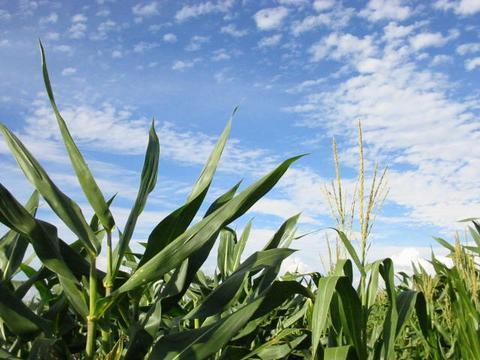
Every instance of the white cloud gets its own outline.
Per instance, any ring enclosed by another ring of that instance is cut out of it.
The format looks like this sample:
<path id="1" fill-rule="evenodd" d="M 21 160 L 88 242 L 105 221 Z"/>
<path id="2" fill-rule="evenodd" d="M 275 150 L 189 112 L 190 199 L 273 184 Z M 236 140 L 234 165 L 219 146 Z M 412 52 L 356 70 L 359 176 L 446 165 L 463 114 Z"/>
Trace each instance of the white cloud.
<path id="1" fill-rule="evenodd" d="M 480 67 L 480 57 L 476 57 L 476 58 L 469 59 L 465 61 L 465 68 L 469 71 L 471 71 L 477 68 L 478 67 Z"/>
<path id="2" fill-rule="evenodd" d="M 135 16 L 140 18 L 153 16 L 159 14 L 158 7 L 158 3 L 155 1 L 148 3 L 141 3 L 137 4 L 132 7 L 132 12 Z"/>
<path id="3" fill-rule="evenodd" d="M 343 28 L 348 25 L 349 21 L 353 17 L 354 13 L 354 9 L 350 8 L 345 9 L 340 7 L 338 7 L 329 12 L 323 13 L 316 15 L 310 15 L 306 17 L 300 21 L 295 21 L 292 26 L 292 32 L 295 37 L 305 32 L 311 31 L 316 28 L 321 26 L 334 29 L 339 29 Z"/>
<path id="4" fill-rule="evenodd" d="M 59 40 L 60 36 L 59 33 L 55 32 L 49 32 L 45 35 L 45 39 L 47 40 L 54 41 Z"/>
<path id="5" fill-rule="evenodd" d="M 226 50 L 222 48 L 214 51 L 213 54 L 212 60 L 215 61 L 219 61 L 228 60 L 232 57 L 231 56 Z"/>
<path id="6" fill-rule="evenodd" d="M 86 105 L 62 106 L 62 115 L 66 121 L 73 136 L 81 149 L 100 151 L 117 155 L 122 154 L 143 155 L 148 141 L 148 129 L 152 120 L 142 117 L 137 117 L 127 108 L 117 108 L 110 104 L 106 103 L 99 108 Z M 39 155 L 42 160 L 65 164 L 69 164 L 51 107 L 44 101 L 34 102 L 23 129 L 19 131 L 19 137 L 25 142 L 35 155 Z M 217 135 L 211 136 L 199 131 L 192 131 L 176 128 L 171 122 L 156 123 L 156 129 L 162 145 L 162 156 L 187 165 L 204 165 L 217 139 Z M 252 174 L 263 174 L 268 164 L 268 171 L 274 163 L 266 151 L 262 149 L 242 146 L 237 139 L 231 138 L 226 148 L 220 166 L 221 171 L 236 172 L 248 172 Z M 0 137 L 0 154 L 9 152 Z M 200 60 L 194 59 L 192 64 Z"/>
<path id="7" fill-rule="evenodd" d="M 11 42 L 7 39 L 4 39 L 0 40 L 0 47 L 5 47 L 9 45 L 10 43 Z"/>
<path id="8" fill-rule="evenodd" d="M 326 78 L 322 78 L 311 80 L 306 80 L 301 82 L 301 83 L 294 86 L 287 90 L 287 93 L 294 93 L 292 94 L 300 93 L 315 86 L 326 82 L 328 78 L 324 77 Z M 291 107 L 286 107 L 289 108 Z"/>
<path id="9" fill-rule="evenodd" d="M 98 25 L 97 30 L 95 34 L 93 34 L 91 38 L 94 40 L 103 40 L 107 38 L 110 32 L 119 30 L 119 25 L 118 27 L 117 23 L 112 20 L 109 19 L 103 22 L 102 22 Z"/>
<path id="10" fill-rule="evenodd" d="M 288 106 L 283 108 L 284 111 L 294 113 L 308 113 L 316 109 L 316 106 L 313 104 L 298 104 L 300 105 Z"/>
<path id="11" fill-rule="evenodd" d="M 437 0 L 434 5 L 435 8 L 446 11 L 447 10 L 453 10 L 456 14 L 465 16 L 469 15 L 473 15 L 480 11 L 480 2 L 477 0 Z"/>
<path id="12" fill-rule="evenodd" d="M 317 11 L 323 11 L 327 10 L 331 8 L 335 5 L 335 0 L 315 0 L 313 4 L 314 9 Z"/>
<path id="13" fill-rule="evenodd" d="M 123 54 L 121 50 L 114 50 L 111 55 L 113 59 L 114 57 L 115 59 L 119 58 L 122 58 L 123 56 Z"/>
<path id="14" fill-rule="evenodd" d="M 69 76 L 75 74 L 77 71 L 77 69 L 72 67 L 67 67 L 62 70 L 62 75 L 65 76 Z"/>
<path id="15" fill-rule="evenodd" d="M 279 44 L 282 38 L 282 34 L 277 34 L 270 36 L 261 38 L 258 43 L 258 47 L 261 48 L 270 47 L 275 46 Z"/>
<path id="16" fill-rule="evenodd" d="M 178 71 L 182 71 L 189 68 L 193 67 L 195 65 L 195 61 L 181 60 L 177 60 L 173 63 L 172 68 L 172 70 Z"/>
<path id="17" fill-rule="evenodd" d="M 141 42 L 138 43 L 134 45 L 133 51 L 136 53 L 143 53 L 148 50 L 158 47 L 158 45 L 157 43 L 141 41 Z"/>
<path id="18" fill-rule="evenodd" d="M 157 33 L 158 32 L 162 29 L 167 26 L 168 22 L 167 24 L 155 24 L 149 25 L 148 29 L 153 33 Z"/>
<path id="19" fill-rule="evenodd" d="M 433 250 L 437 259 L 448 265 L 451 264 L 451 259 L 447 258 L 448 250 L 439 246 L 432 247 L 422 246 L 403 246 L 374 244 L 371 249 L 369 256 L 369 259 L 374 260 L 378 260 L 387 258 L 391 258 L 394 264 L 395 272 L 403 271 L 410 275 L 413 271 L 412 267 L 412 263 L 417 266 L 420 265 L 427 271 L 434 274 L 433 267 L 429 261 Z"/>
<path id="20" fill-rule="evenodd" d="M 370 0 L 365 8 L 359 14 L 369 20 L 374 22 L 382 20 L 395 20 L 399 21 L 407 19 L 411 15 L 412 11 L 411 8 L 405 5 L 403 0 Z"/>
<path id="21" fill-rule="evenodd" d="M 463 55 L 475 53 L 480 52 L 480 42 L 478 43 L 466 43 L 461 45 L 457 47 L 456 51 L 458 54 L 463 56 Z"/>
<path id="22" fill-rule="evenodd" d="M 210 38 L 205 36 L 194 35 L 191 39 L 190 42 L 185 48 L 186 51 L 196 51 L 200 50 L 205 43 L 209 42 Z"/>
<path id="23" fill-rule="evenodd" d="M 54 12 L 53 12 L 48 15 L 49 16 L 43 17 L 41 17 L 39 21 L 40 25 L 54 24 L 55 23 L 58 21 L 58 14 Z"/>
<path id="24" fill-rule="evenodd" d="M 424 32 L 425 33 L 420 33 L 414 36 L 410 39 L 410 43 L 415 50 L 419 50 L 430 47 L 440 47 L 444 45 L 449 41 L 450 37 L 445 37 L 439 32 L 434 33 Z"/>
<path id="25" fill-rule="evenodd" d="M 384 39 L 388 41 L 392 41 L 396 39 L 400 39 L 405 37 L 409 35 L 415 30 L 416 26 L 414 25 L 410 25 L 406 26 L 400 25 L 394 22 L 390 22 L 387 26 L 384 27 Z"/>
<path id="26" fill-rule="evenodd" d="M 360 38 L 336 34 L 328 37 L 311 50 L 315 60 L 330 58 L 340 61 L 342 67 L 349 66 L 350 74 L 345 73 L 337 85 L 308 93 L 300 103 L 298 110 L 305 110 L 298 115 L 304 126 L 320 127 L 329 134 L 344 134 L 351 145 L 355 144 L 356 138 L 355 123 L 362 120 L 369 161 L 378 160 L 392 167 L 389 178 L 390 188 L 389 200 L 406 210 L 407 216 L 421 222 L 448 228 L 458 228 L 457 220 L 473 216 L 480 211 L 480 203 L 477 195 L 477 179 L 480 175 L 480 163 L 477 156 L 471 151 L 480 140 L 480 125 L 476 111 L 480 105 L 477 97 L 455 98 L 450 95 L 453 87 L 446 76 L 416 63 L 417 59 L 416 53 L 410 50 L 408 36 L 385 41 L 385 38 Z"/>
<path id="27" fill-rule="evenodd" d="M 106 9 L 102 9 L 98 11 L 97 10 L 96 16 L 102 17 L 106 17 L 110 15 L 111 14 L 110 10 Z"/>
<path id="28" fill-rule="evenodd" d="M 61 52 L 66 54 L 68 55 L 72 55 L 74 51 L 72 47 L 68 45 L 63 44 L 61 45 L 57 45 L 53 47 L 53 50 L 57 52 Z"/>
<path id="29" fill-rule="evenodd" d="M 284 274 L 288 272 L 295 273 L 295 272 L 302 273 L 307 273 L 313 271 L 313 268 L 309 266 L 304 262 L 302 260 L 300 257 L 291 255 L 282 262 L 280 273 L 280 274 Z"/>
<path id="30" fill-rule="evenodd" d="M 297 6 L 301 7 L 309 5 L 309 0 L 277 0 L 277 1 L 280 5 L 293 6 Z"/>
<path id="31" fill-rule="evenodd" d="M 162 38 L 163 38 L 163 41 L 169 43 L 173 43 L 177 41 L 177 36 L 175 34 L 171 33 L 166 33 L 168 34 L 164 34 Z"/>
<path id="32" fill-rule="evenodd" d="M 86 16 L 82 14 L 78 13 L 80 14 L 75 14 L 71 19 L 72 23 L 81 22 L 86 22 L 88 20 Z"/>
<path id="33" fill-rule="evenodd" d="M 219 84 L 232 82 L 234 79 L 234 78 L 228 75 L 228 69 L 224 69 L 220 71 L 219 71 L 214 74 L 214 80 Z"/>
<path id="34" fill-rule="evenodd" d="M 198 3 L 194 5 L 186 5 L 181 8 L 175 15 L 175 19 L 180 22 L 196 17 L 212 13 L 221 12 L 228 12 L 235 2 L 232 0 L 219 0 L 217 1 L 210 1 Z"/>
<path id="35" fill-rule="evenodd" d="M 84 37 L 87 30 L 87 24 L 86 26 L 87 18 L 85 15 L 81 14 L 77 14 L 72 17 L 72 24 L 70 27 L 68 31 L 70 35 L 70 38 L 76 39 L 80 39 Z"/>
<path id="36" fill-rule="evenodd" d="M 453 63 L 453 57 L 445 54 L 441 54 L 433 57 L 431 64 L 434 66 L 445 64 Z"/>
<path id="37" fill-rule="evenodd" d="M 32 16 L 37 9 L 38 9 L 39 3 L 38 1 L 30 0 L 20 0 L 19 3 L 20 12 L 25 15 L 27 15 Z"/>
<path id="38" fill-rule="evenodd" d="M 248 34 L 248 30 L 244 29 L 242 30 L 236 28 L 236 26 L 232 24 L 228 24 L 228 25 L 222 27 L 220 31 L 222 33 L 228 34 L 234 37 L 242 37 L 247 35 Z"/>
<path id="39" fill-rule="evenodd" d="M 312 61 L 318 61 L 325 58 L 337 60 L 347 57 L 366 58 L 375 54 L 376 52 L 376 47 L 371 36 L 367 36 L 360 38 L 350 34 L 344 34 L 332 33 L 317 43 L 310 47 L 309 51 L 312 55 Z"/>
<path id="40" fill-rule="evenodd" d="M 287 8 L 281 6 L 274 8 L 267 8 L 260 10 L 254 15 L 254 19 L 257 26 L 260 30 L 270 30 L 278 28 L 282 25 L 283 21 L 289 12 Z"/>

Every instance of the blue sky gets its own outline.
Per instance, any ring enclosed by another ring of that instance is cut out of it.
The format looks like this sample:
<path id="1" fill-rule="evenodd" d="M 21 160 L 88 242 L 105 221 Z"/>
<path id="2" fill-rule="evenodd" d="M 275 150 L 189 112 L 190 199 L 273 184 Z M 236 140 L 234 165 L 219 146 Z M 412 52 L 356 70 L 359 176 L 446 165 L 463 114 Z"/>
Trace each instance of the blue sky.
<path id="1" fill-rule="evenodd" d="M 158 186 L 150 199 L 134 238 L 141 241 L 166 213 L 181 205 L 235 105 L 241 105 L 234 121 L 232 136 L 208 200 L 212 199 L 242 178 L 246 185 L 289 156 L 307 152 L 311 154 L 298 162 L 272 193 L 235 225 L 240 230 L 249 218 L 254 217 L 254 231 L 249 251 L 261 247 L 285 218 L 302 211 L 299 233 L 333 225 L 321 188 L 334 176 L 330 140 L 336 136 L 348 186 L 355 178 L 357 123 L 362 120 L 368 167 L 376 161 L 389 168 L 389 195 L 372 235 L 371 257 L 393 256 L 400 269 L 413 260 L 429 255 L 433 234 L 451 237 L 454 230 L 463 228 L 456 220 L 480 214 L 478 179 L 480 175 L 479 137 L 480 0 L 405 1 L 401 0 L 341 1 L 330 0 L 224 1 L 54 1 L 0 1 L 0 120 L 14 130 L 51 173 L 54 180 L 83 206 L 87 215 L 91 213 L 72 173 L 42 86 L 37 38 L 44 42 L 54 89 L 61 110 L 106 195 L 119 193 L 113 211 L 122 224 L 135 197 L 150 120 L 155 117 L 162 147 Z M 26 199 L 32 188 L 18 171 L 2 139 L 0 143 L 0 180 L 21 199 Z M 310 269 L 320 269 L 320 254 L 325 254 L 324 232 L 319 232 L 293 244 L 300 250 L 289 262 Z M 44 203 L 39 215 L 58 225 L 63 238 L 72 238 L 68 231 L 56 221 Z"/>

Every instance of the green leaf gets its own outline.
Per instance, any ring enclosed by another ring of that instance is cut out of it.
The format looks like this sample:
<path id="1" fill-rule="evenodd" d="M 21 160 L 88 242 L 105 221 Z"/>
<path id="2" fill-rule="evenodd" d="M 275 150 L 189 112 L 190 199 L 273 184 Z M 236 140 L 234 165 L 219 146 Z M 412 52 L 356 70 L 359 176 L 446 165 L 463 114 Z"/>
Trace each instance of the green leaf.
<path id="1" fill-rule="evenodd" d="M 52 209 L 60 218 L 79 238 L 91 254 L 97 254 L 100 249 L 100 245 L 94 233 L 87 223 L 79 206 L 59 189 L 51 180 L 45 171 L 17 137 L 12 133 L 1 123 L 0 128 L 9 147 L 18 164 L 27 178 L 39 192 L 47 202 Z"/>
<path id="2" fill-rule="evenodd" d="M 0 348 L 0 359 L 5 360 L 20 360 L 20 358 L 18 358 L 13 355 L 5 350 L 4 350 Z"/>
<path id="3" fill-rule="evenodd" d="M 337 232 L 341 240 L 348 252 L 357 267 L 357 268 L 362 275 L 366 276 L 364 267 L 363 266 L 351 242 L 343 232 L 337 229 L 333 228 L 331 228 Z"/>
<path id="4" fill-rule="evenodd" d="M 57 229 L 52 225 L 34 218 L 11 194 L 4 186 L 0 184 L 0 222 L 19 233 L 29 240 L 33 247 L 37 256 L 47 268 L 56 273 L 67 297 L 76 311 L 81 315 L 86 317 L 88 312 L 87 305 L 82 293 L 77 286 L 79 286 L 77 280 L 64 260 L 60 250 L 60 243 L 57 234 Z"/>
<path id="5" fill-rule="evenodd" d="M 30 278 L 15 290 L 15 295 L 21 299 L 25 296 L 25 294 L 29 287 L 34 284 L 41 298 L 45 303 L 49 303 L 53 296 L 50 289 L 43 280 L 48 276 L 51 276 L 53 273 L 49 270 L 43 267 L 39 271 L 35 271 L 34 269 L 29 266 L 25 264 L 21 264 L 21 270 Z M 24 285 L 28 288 L 22 288 Z"/>
<path id="6" fill-rule="evenodd" d="M 226 227 L 220 231 L 220 240 L 218 248 L 217 261 L 217 267 L 219 271 L 221 277 L 224 278 L 231 274 L 233 268 L 234 254 L 236 242 L 236 233 L 230 228 Z"/>
<path id="7" fill-rule="evenodd" d="M 237 270 L 240 264 L 242 255 L 244 250 L 251 231 L 252 220 L 249 220 L 245 226 L 241 235 L 236 245 L 235 246 L 233 258 L 233 271 Z"/>
<path id="8" fill-rule="evenodd" d="M 265 292 L 265 297 L 269 300 L 262 303 L 255 313 L 253 317 L 255 319 L 270 313 L 276 308 L 283 304 L 289 298 L 296 294 L 302 295 L 305 298 L 313 299 L 313 294 L 305 287 L 296 281 L 274 281 L 271 286 L 267 288 Z"/>
<path id="9" fill-rule="evenodd" d="M 176 268 L 174 276 L 183 278 L 183 283 L 178 285 L 178 293 L 168 298 L 162 299 L 162 303 L 167 311 L 178 302 L 188 289 L 189 286 L 204 263 L 207 259 L 216 241 L 216 235 L 214 235 L 198 250 L 191 254 L 188 258 L 188 264 L 185 268 L 182 263 L 182 266 Z M 237 184 L 214 201 L 207 211 L 205 216 L 207 216 L 211 213 L 225 204 L 232 199 L 240 183 Z M 183 275 L 179 273 L 183 271 Z"/>
<path id="10" fill-rule="evenodd" d="M 329 347 L 325 348 L 324 355 L 324 359 L 329 360 L 344 360 L 355 359 L 354 352 L 352 349 L 352 346 L 348 345 L 347 346 L 331 347 Z"/>
<path id="11" fill-rule="evenodd" d="M 99 220 L 107 231 L 111 231 L 115 224 L 113 217 L 109 209 L 109 207 L 90 170 L 72 137 L 63 118 L 58 110 L 51 85 L 48 72 L 44 48 L 41 42 L 39 42 L 42 62 L 42 69 L 43 77 L 48 96 L 56 117 L 65 146 L 67 150 L 73 167 L 83 191 Z"/>
<path id="12" fill-rule="evenodd" d="M 240 359 L 245 360 L 253 358 L 256 356 L 263 360 L 287 359 L 289 354 L 305 340 L 307 336 L 306 334 L 300 335 L 303 331 L 300 329 L 284 329 L 275 334 L 270 340 L 263 343 L 255 349 Z"/>
<path id="13" fill-rule="evenodd" d="M 206 217 L 224 205 L 233 198 L 237 191 L 242 181 L 240 181 L 236 184 L 226 192 L 220 196 L 210 205 L 205 214 L 204 217 Z"/>
<path id="14" fill-rule="evenodd" d="M 362 334 L 362 330 L 365 325 L 362 316 L 358 316 L 361 314 L 362 308 L 360 299 L 357 293 L 353 287 L 349 278 L 345 277 L 340 279 L 337 284 L 337 290 L 340 300 L 340 317 L 345 334 L 347 338 L 352 345 L 359 359 L 365 359 L 367 355 L 366 343 L 363 339 Z"/>
<path id="15" fill-rule="evenodd" d="M 133 235 L 134 229 L 138 219 L 144 208 L 149 194 L 155 187 L 157 178 L 160 149 L 157 135 L 152 120 L 152 124 L 149 133 L 149 139 L 142 171 L 140 185 L 136 200 L 127 220 L 123 234 L 120 239 L 116 255 L 114 269 L 114 275 L 118 272 L 122 260 L 128 247 L 130 241 Z"/>
<path id="16" fill-rule="evenodd" d="M 312 317 L 310 322 L 310 326 L 312 333 L 312 359 L 316 356 L 321 337 L 326 330 L 331 300 L 336 289 L 338 281 L 343 277 L 339 276 L 329 276 L 320 279 L 318 285 L 317 291 L 316 291 Z"/>
<path id="17" fill-rule="evenodd" d="M 45 338 L 37 338 L 33 343 L 29 355 L 28 360 L 60 360 L 72 358 L 66 349 L 66 345 L 62 344 L 61 340 Z"/>
<path id="18" fill-rule="evenodd" d="M 10 279 L 15 274 L 19 267 L 24 257 L 26 250 L 28 246 L 28 240 L 21 236 L 16 232 L 11 244 L 9 244 L 7 251 L 7 261 L 3 270 L 4 274 L 4 279 Z M 34 191 L 34 192 L 26 203 L 25 208 L 28 212 L 34 216 L 38 207 L 39 199 L 38 192 Z M 3 241 L 0 245 L 0 252 L 4 246 Z M 12 230 L 9 231 L 13 232 Z"/>
<path id="19" fill-rule="evenodd" d="M 228 122 L 208 159 L 206 164 L 202 171 L 191 192 L 187 200 L 188 203 L 204 192 L 210 185 L 214 175 L 227 140 L 229 136 L 231 128 L 232 123 L 232 119 L 238 108 L 235 108 Z"/>
<path id="20" fill-rule="evenodd" d="M 437 242 L 449 250 L 453 252 L 455 251 L 455 250 L 454 246 L 445 240 L 441 238 L 437 237 L 433 237 Z"/>
<path id="21" fill-rule="evenodd" d="M 211 325 L 192 330 L 184 331 L 162 337 L 156 343 L 149 358 L 154 359 L 172 360 L 175 359 L 206 359 L 221 348 L 246 324 L 265 299 L 265 295 L 254 300 L 236 311 L 230 315 L 223 318 Z"/>
<path id="22" fill-rule="evenodd" d="M 0 317 L 14 334 L 19 335 L 27 335 L 41 330 L 46 332 L 50 332 L 51 324 L 37 315 L 31 310 L 9 290 L 7 286 L 0 282 Z"/>
<path id="23" fill-rule="evenodd" d="M 302 156 L 298 156 L 290 159 L 284 162 L 274 170 L 255 183 L 217 210 L 187 230 L 146 263 L 138 268 L 133 274 L 116 292 L 116 294 L 132 290 L 141 285 L 159 279 L 167 272 L 178 266 L 179 264 L 193 253 L 199 249 L 214 236 L 226 225 L 242 215 L 259 199 L 269 191 L 278 181 L 292 163 Z"/>
<path id="24" fill-rule="evenodd" d="M 375 304 L 378 292 L 379 269 L 381 264 L 381 261 L 375 261 L 374 263 L 370 264 L 370 276 L 367 288 L 367 308 L 370 308 Z"/>
<path id="25" fill-rule="evenodd" d="M 350 282 L 353 282 L 353 270 L 352 261 L 349 259 L 338 259 L 333 270 L 333 274 L 331 275 L 340 276 L 347 276 L 350 280 Z"/>
<path id="26" fill-rule="evenodd" d="M 262 269 L 275 266 L 283 261 L 287 257 L 292 254 L 295 250 L 285 249 L 272 249 L 254 253 L 229 277 L 212 291 L 198 307 L 194 309 L 185 317 L 186 319 L 195 318 L 204 318 L 222 312 L 226 305 L 231 302 L 243 283 L 245 278 L 248 273 Z"/>
<path id="27" fill-rule="evenodd" d="M 417 301 L 418 292 L 413 290 L 407 290 L 403 291 L 398 295 L 396 300 L 397 302 L 398 319 L 396 331 L 396 338 L 400 334 L 406 323 L 410 318 L 415 309 L 415 305 Z"/>
<path id="28" fill-rule="evenodd" d="M 380 272 L 385 282 L 386 290 L 388 297 L 388 302 L 389 304 L 386 317 L 384 321 L 383 334 L 383 342 L 385 359 L 394 359 L 395 357 L 394 347 L 399 317 L 397 306 L 396 291 L 394 281 L 394 275 L 393 262 L 388 258 L 383 261 L 380 267 Z"/>
<path id="29" fill-rule="evenodd" d="M 266 250 L 279 247 L 286 241 L 293 238 L 296 228 L 300 214 L 298 214 L 291 217 L 284 222 L 276 232 L 270 241 L 266 245 L 263 250 Z"/>
<path id="30" fill-rule="evenodd" d="M 206 195 L 213 178 L 216 169 L 230 132 L 231 126 L 231 119 L 227 124 L 215 146 L 211 153 L 207 162 L 195 184 L 185 204 L 170 214 L 157 225 L 149 236 L 146 249 L 139 264 L 141 266 L 163 249 L 182 233 L 187 229 L 200 207 Z M 240 185 L 240 182 L 226 193 L 215 201 L 208 210 L 206 216 L 231 199 Z"/>

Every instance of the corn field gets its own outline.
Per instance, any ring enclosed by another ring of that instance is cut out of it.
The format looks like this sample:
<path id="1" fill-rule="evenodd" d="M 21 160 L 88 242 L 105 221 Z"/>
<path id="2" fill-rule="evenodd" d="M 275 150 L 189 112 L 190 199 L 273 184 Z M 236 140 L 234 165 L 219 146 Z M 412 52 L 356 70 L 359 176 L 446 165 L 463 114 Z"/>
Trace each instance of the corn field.
<path id="1" fill-rule="evenodd" d="M 272 189 L 285 173 L 301 156 L 290 158 L 241 191 L 239 182 L 211 203 L 204 214 L 199 214 L 231 130 L 231 119 L 227 124 L 185 202 L 153 227 L 141 253 L 132 252 L 131 241 L 137 221 L 156 183 L 160 152 L 159 142 L 153 122 L 148 137 L 148 143 L 136 199 L 125 224 L 117 224 L 109 208 L 115 199 L 105 199 L 58 109 L 48 74 L 44 49 L 40 43 L 45 86 L 67 152 L 84 194 L 94 212 L 92 219 L 86 219 L 78 205 L 56 185 L 21 140 L 4 125 L 0 126 L 5 141 L 19 167 L 35 190 L 26 204 L 21 204 L 9 190 L 0 184 L 0 222 L 9 230 L 0 239 L 0 359 L 377 359 L 480 359 L 480 309 L 479 288 L 480 224 L 471 219 L 466 241 L 437 239 L 448 251 L 452 264 L 448 266 L 431 254 L 432 271 L 414 263 L 413 274 L 396 273 L 391 258 L 368 262 L 369 235 L 375 218 L 388 191 L 385 185 L 385 173 L 376 166 L 370 188 L 366 184 L 361 133 L 359 129 L 360 161 L 359 177 L 350 208 L 342 183 L 335 144 L 336 179 L 325 188 L 335 222 L 335 242 L 324 272 L 302 273 L 296 272 L 280 273 L 282 262 L 294 252 L 299 214 L 288 218 L 260 250 L 247 257 L 242 256 L 250 235 L 251 221 L 239 234 L 230 226 Z M 54 225 L 36 218 L 40 197 L 79 240 L 69 243 L 60 238 Z M 212 276 L 203 272 L 202 265 L 217 247 L 217 268 Z M 100 270 L 96 264 L 103 248 L 107 257 L 106 271 Z M 353 227 L 357 221 L 360 229 L 359 247 L 352 241 Z M 41 266 L 31 266 L 36 260 Z"/>

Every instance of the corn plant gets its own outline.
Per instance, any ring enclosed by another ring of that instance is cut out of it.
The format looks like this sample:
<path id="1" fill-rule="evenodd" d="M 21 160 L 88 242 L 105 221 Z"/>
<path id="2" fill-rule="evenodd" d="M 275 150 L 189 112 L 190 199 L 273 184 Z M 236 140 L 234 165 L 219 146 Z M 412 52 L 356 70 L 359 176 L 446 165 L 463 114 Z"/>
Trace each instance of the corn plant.
<path id="1" fill-rule="evenodd" d="M 141 254 L 132 252 L 130 245 L 137 221 L 156 183 L 160 151 L 158 138 L 152 122 L 138 193 L 125 225 L 120 229 L 110 210 L 112 199 L 107 200 L 94 179 L 57 106 L 48 73 L 44 49 L 40 42 L 44 83 L 70 160 L 84 194 L 94 212 L 93 218 L 88 222 L 79 205 L 59 188 L 19 138 L 4 125 L 0 125 L 0 130 L 18 165 L 36 190 L 25 206 L 18 202 L 9 190 L 0 184 L 0 222 L 10 229 L 0 241 L 1 266 L 0 301 L 1 356 L 10 358 L 25 357 L 48 359 L 79 358 L 131 359 L 146 358 L 159 359 L 202 358 L 220 356 L 228 350 L 230 341 L 241 344 L 249 326 L 287 301 L 299 296 L 311 296 L 307 289 L 297 282 L 277 280 L 281 262 L 294 251 L 288 248 L 298 216 L 286 222 L 264 248 L 242 261 L 242 254 L 248 237 L 249 225 L 239 240 L 228 225 L 240 217 L 273 187 L 298 156 L 285 161 L 272 171 L 239 193 L 238 183 L 212 203 L 201 220 L 192 225 L 206 196 L 230 132 L 231 119 L 227 124 L 185 203 L 158 223 L 150 234 Z M 35 217 L 40 196 L 78 239 L 70 244 L 59 238 L 56 227 Z M 212 279 L 200 270 L 219 237 L 218 273 Z M 39 269 L 28 266 L 27 249 L 30 245 L 41 264 Z M 107 260 L 106 273 L 97 268 L 97 260 L 103 246 L 106 246 Z M 29 300 L 26 296 L 33 286 L 40 295 Z M 112 247 L 114 234 L 118 232 L 118 246 Z M 19 280 L 14 276 L 21 271 L 27 280 Z M 270 301 L 274 295 L 279 301 Z"/>
<path id="2" fill-rule="evenodd" d="M 426 299 L 425 308 L 428 330 L 425 337 L 425 347 L 430 357 L 437 359 L 476 358 L 480 356 L 479 328 L 480 320 L 480 303 L 479 298 L 480 272 L 478 266 L 478 260 L 480 256 L 480 225 L 474 219 L 469 229 L 470 236 L 466 238 L 474 244 L 463 244 L 457 234 L 453 245 L 440 237 L 434 239 L 450 252 L 447 257 L 451 261 L 451 265 L 440 260 L 433 253 L 430 262 L 433 268 L 433 274 L 420 265 L 414 266 L 414 273 L 411 279 L 412 286 L 423 291 Z"/>
<path id="3" fill-rule="evenodd" d="M 309 319 L 312 347 L 312 358 L 324 358 L 391 359 L 395 358 L 394 344 L 414 310 L 418 292 L 408 290 L 399 292 L 394 282 L 393 262 L 389 259 L 367 262 L 367 253 L 370 246 L 369 237 L 376 217 L 382 206 L 388 191 L 385 179 L 387 168 L 380 172 L 376 163 L 369 190 L 365 183 L 365 170 L 364 147 L 362 129 L 359 122 L 358 127 L 358 138 L 359 160 L 358 176 L 352 196 L 348 197 L 342 181 L 337 145 L 334 138 L 332 144 L 335 169 L 335 179 L 324 188 L 331 215 L 335 222 L 337 238 L 334 255 L 329 242 L 329 274 L 318 281 L 312 313 Z M 383 294 L 385 299 L 382 310 L 383 318 L 372 321 L 372 314 L 378 311 L 379 296 Z M 351 238 L 355 233 L 354 229 L 358 223 L 359 245 L 356 249 Z M 354 266 L 360 277 L 357 287 L 354 282 Z M 379 279 L 383 279 L 385 290 L 380 289 Z"/>

